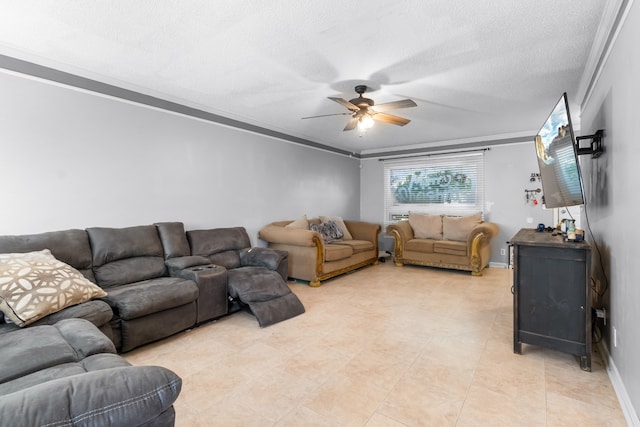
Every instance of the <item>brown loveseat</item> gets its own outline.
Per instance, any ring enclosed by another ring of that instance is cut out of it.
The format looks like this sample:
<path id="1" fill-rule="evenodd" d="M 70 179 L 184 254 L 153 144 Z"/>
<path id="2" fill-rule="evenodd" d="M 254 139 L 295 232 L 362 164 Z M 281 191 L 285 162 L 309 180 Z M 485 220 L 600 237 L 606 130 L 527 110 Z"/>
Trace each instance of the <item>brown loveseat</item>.
<path id="1" fill-rule="evenodd" d="M 443 215 L 409 214 L 409 220 L 402 220 L 387 227 L 387 233 L 395 238 L 394 260 L 397 266 L 408 264 L 437 267 L 469 271 L 476 276 L 481 276 L 484 268 L 488 265 L 491 252 L 490 240 L 498 233 L 499 229 L 496 224 L 483 221 L 480 213 L 462 217 Z"/>
<path id="2" fill-rule="evenodd" d="M 337 217 L 321 217 L 326 220 L 335 220 L 347 230 L 341 239 L 327 243 L 320 232 L 308 228 L 322 223 L 320 218 L 308 219 L 304 217 L 295 221 L 286 221 L 274 222 L 262 228 L 259 232 L 259 238 L 267 242 L 270 248 L 288 252 L 289 270 L 289 277 L 306 281 L 313 287 L 320 286 L 320 282 L 343 273 L 371 264 L 378 264 L 378 236 L 381 228 L 378 224 L 356 221 L 343 220 Z"/>

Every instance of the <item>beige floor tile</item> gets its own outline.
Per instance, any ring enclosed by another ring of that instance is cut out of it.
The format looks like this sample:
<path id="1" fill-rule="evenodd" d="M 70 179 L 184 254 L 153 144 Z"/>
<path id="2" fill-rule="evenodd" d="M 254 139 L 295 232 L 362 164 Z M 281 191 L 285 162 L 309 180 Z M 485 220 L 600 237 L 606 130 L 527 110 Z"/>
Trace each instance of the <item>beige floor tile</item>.
<path id="1" fill-rule="evenodd" d="M 530 396 L 507 395 L 476 385 L 472 385 L 460 413 L 456 427 L 489 426 L 493 427 L 510 426 L 526 426 L 530 427 L 546 425 L 546 414 L 544 396 L 538 399 L 531 399 Z"/>
<path id="2" fill-rule="evenodd" d="M 311 393 L 303 402 L 304 407 L 308 408 L 332 421 L 337 425 L 344 426 L 363 426 L 373 414 L 380 403 L 388 393 L 387 389 L 380 387 L 372 380 L 360 375 L 354 374 L 343 375 L 339 373 L 332 376 L 316 390 Z"/>
<path id="3" fill-rule="evenodd" d="M 406 427 L 407 425 L 394 420 L 381 414 L 376 413 L 372 415 L 372 416 L 365 425 L 365 427 Z"/>
<path id="4" fill-rule="evenodd" d="M 406 378 L 398 382 L 376 412 L 408 426 L 454 426 L 463 404 L 463 398 L 453 397 L 434 386 L 429 379 L 421 378 Z"/>
<path id="5" fill-rule="evenodd" d="M 576 400 L 565 396 L 550 392 L 547 398 L 547 423 L 548 427 L 569 427 L 573 426 L 590 427 L 623 427 L 627 425 L 626 421 L 619 407 L 609 409 L 601 408 L 597 411 L 593 411 L 592 405 L 581 400 Z"/>
<path id="6" fill-rule="evenodd" d="M 306 283 L 292 282 L 288 284 L 305 305 L 306 313 L 267 328 L 260 328 L 252 314 L 240 312 L 124 354 L 131 363 L 167 366 L 183 378 L 183 390 L 175 405 L 177 426 L 308 426 L 329 427 L 356 426 L 377 427 L 450 426 L 523 426 L 624 425 L 624 418 L 599 354 L 594 351 L 591 373 L 582 371 L 576 357 L 539 347 L 523 345 L 523 355 L 513 354 L 512 270 L 489 268 L 482 277 L 473 277 L 466 272 L 407 266 L 398 269 L 391 263 L 383 263 L 326 281 L 320 288 L 310 288 Z"/>

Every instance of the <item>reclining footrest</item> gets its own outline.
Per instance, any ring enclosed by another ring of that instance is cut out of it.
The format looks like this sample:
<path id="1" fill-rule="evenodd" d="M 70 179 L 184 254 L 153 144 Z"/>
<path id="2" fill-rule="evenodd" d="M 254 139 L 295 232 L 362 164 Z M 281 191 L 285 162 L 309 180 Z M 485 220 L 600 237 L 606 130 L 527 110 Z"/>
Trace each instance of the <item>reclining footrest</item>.
<path id="1" fill-rule="evenodd" d="M 298 298 L 290 289 L 282 277 L 275 271 L 262 267 L 241 267 L 228 271 L 228 290 L 230 297 L 238 299 L 249 307 L 261 327 L 265 327 L 304 313 L 304 307 Z"/>

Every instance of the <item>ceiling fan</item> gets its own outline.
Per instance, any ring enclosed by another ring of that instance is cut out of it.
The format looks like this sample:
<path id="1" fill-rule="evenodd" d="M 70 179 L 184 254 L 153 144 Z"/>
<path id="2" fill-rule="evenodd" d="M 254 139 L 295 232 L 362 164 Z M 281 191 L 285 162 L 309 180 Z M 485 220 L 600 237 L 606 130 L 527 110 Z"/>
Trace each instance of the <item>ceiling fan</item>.
<path id="1" fill-rule="evenodd" d="M 341 115 L 350 115 L 351 117 L 343 130 L 346 131 L 352 130 L 357 127 L 361 131 L 365 131 L 373 126 L 374 121 L 378 121 L 401 126 L 408 124 L 411 120 L 382 112 L 386 111 L 404 108 L 416 107 L 417 105 L 413 100 L 408 99 L 375 105 L 375 102 L 371 99 L 363 97 L 367 89 L 367 85 L 356 85 L 355 91 L 359 96 L 348 101 L 342 98 L 328 97 L 330 99 L 338 103 L 347 108 L 349 112 L 321 115 L 302 118 L 305 119 Z"/>

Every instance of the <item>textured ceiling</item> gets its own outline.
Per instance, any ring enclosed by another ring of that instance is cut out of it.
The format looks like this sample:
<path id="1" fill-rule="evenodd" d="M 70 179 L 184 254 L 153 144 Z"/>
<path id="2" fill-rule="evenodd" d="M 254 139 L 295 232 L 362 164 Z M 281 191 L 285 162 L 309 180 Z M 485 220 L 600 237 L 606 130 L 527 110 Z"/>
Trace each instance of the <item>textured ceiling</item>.
<path id="1" fill-rule="evenodd" d="M 219 1 L 44 1 L 15 0 L 0 4 L 0 54 L 5 55 L 167 100 L 349 152 L 366 154 L 416 147 L 429 147 L 474 139 L 498 139 L 535 134 L 562 93 L 568 92 L 574 113 L 578 111 L 580 85 L 603 14 L 610 3 L 602 0 L 491 0 L 424 0 L 404 1 L 370 0 L 366 2 L 327 0 L 320 2 L 239 0 Z M 380 104 L 411 97 L 418 107 L 389 112 L 412 120 L 404 127 L 378 123 L 363 136 L 356 131 L 342 131 L 349 118 L 342 115 L 303 120 L 307 116 L 341 113 L 347 110 L 326 97 L 355 98 L 354 85 L 369 85 L 368 96 Z"/>

